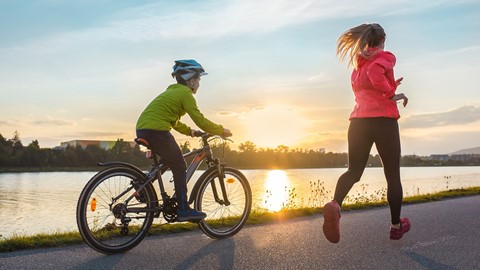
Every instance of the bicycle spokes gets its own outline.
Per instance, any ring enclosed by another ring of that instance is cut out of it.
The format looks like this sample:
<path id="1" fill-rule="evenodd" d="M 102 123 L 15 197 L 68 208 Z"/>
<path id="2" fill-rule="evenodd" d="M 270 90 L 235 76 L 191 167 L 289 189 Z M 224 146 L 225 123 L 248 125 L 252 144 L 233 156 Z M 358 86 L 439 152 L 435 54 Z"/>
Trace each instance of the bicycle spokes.
<path id="1" fill-rule="evenodd" d="M 140 181 L 144 176 L 128 168 L 112 168 L 101 172 L 94 176 L 87 184 L 81 194 L 77 209 L 77 222 L 82 236 L 87 244 L 100 252 L 109 253 L 113 253 L 122 252 L 135 246 L 143 239 L 151 225 L 154 217 L 154 212 L 157 205 L 152 185 L 145 185 L 139 190 L 133 187 L 140 185 Z"/>
<path id="2" fill-rule="evenodd" d="M 225 176 L 221 182 L 215 169 L 207 171 L 196 198 L 195 203 L 197 209 L 206 213 L 207 217 L 199 223 L 200 228 L 208 235 L 215 238 L 221 238 L 230 236 L 235 234 L 242 228 L 246 221 L 250 212 L 251 206 L 251 191 L 247 179 L 238 171 L 231 168 L 225 168 Z M 223 200 L 218 197 L 224 198 L 228 203 Z M 219 184 L 222 188 L 217 188 Z"/>

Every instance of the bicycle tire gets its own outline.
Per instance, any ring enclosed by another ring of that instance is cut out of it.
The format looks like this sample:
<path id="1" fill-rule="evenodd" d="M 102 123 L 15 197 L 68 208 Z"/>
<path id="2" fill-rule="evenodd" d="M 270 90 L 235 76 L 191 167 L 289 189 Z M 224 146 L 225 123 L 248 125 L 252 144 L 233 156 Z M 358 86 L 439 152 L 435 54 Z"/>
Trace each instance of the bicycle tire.
<path id="1" fill-rule="evenodd" d="M 115 217 L 114 211 L 122 207 L 125 199 L 136 192 L 135 187 L 120 197 L 116 202 L 112 203 L 113 198 L 118 196 L 134 185 L 144 181 L 146 177 L 139 172 L 127 167 L 109 167 L 99 172 L 91 178 L 82 191 L 79 198 L 76 211 L 77 221 L 77 226 L 84 241 L 92 248 L 102 253 L 108 254 L 121 253 L 129 250 L 135 247 L 143 240 L 152 224 L 154 217 L 154 213 L 150 212 L 144 213 L 127 213 L 125 216 L 131 219 L 127 226 L 122 225 L 118 217 Z M 129 206 L 140 207 L 153 208 L 155 204 L 155 192 L 151 184 L 147 184 L 129 203 Z"/>
<path id="2" fill-rule="evenodd" d="M 197 224 L 201 230 L 208 236 L 212 238 L 219 239 L 229 237 L 234 235 L 240 231 L 246 222 L 251 210 L 252 200 L 251 189 L 248 181 L 244 175 L 236 169 L 227 167 L 223 169 L 225 175 L 224 179 L 227 197 L 231 205 L 221 204 L 215 201 L 212 189 L 212 182 L 214 181 L 217 188 L 219 197 L 223 200 L 222 192 L 219 183 L 218 171 L 214 168 L 206 171 L 199 177 L 200 185 L 195 197 L 195 208 L 199 211 L 204 211 L 208 216 Z"/>

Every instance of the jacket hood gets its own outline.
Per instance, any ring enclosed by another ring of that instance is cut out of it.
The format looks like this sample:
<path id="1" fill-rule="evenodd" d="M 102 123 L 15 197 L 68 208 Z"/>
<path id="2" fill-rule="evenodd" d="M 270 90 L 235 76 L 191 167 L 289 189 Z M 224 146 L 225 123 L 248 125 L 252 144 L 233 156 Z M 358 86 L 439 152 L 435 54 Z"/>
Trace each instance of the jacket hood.
<path id="1" fill-rule="evenodd" d="M 369 48 L 362 54 L 358 54 L 357 57 L 357 68 L 361 67 L 362 66 L 368 61 L 369 61 L 374 57 L 372 56 L 376 56 L 378 53 L 383 52 L 383 50 L 382 48 L 374 47 L 373 48 Z"/>

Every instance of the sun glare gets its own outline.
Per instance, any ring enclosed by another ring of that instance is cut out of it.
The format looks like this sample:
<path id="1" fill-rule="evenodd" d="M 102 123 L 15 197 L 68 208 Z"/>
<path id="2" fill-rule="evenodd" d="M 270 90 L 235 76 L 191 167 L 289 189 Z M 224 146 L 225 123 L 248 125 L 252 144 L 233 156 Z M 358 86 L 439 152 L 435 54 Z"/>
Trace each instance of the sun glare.
<path id="1" fill-rule="evenodd" d="M 292 146 L 301 143 L 307 128 L 308 128 L 308 121 L 297 109 L 286 106 L 275 105 L 255 109 L 242 115 L 243 123 L 242 123 L 246 131 L 246 138 L 260 147 L 266 147 L 275 148 L 280 145 Z"/>
<path id="2" fill-rule="evenodd" d="M 264 207 L 270 211 L 277 212 L 281 210 L 284 205 L 288 202 L 288 191 L 290 184 L 290 182 L 285 172 L 281 170 L 273 170 L 268 172 L 268 176 L 265 182 L 265 186 L 266 192 L 264 196 Z"/>

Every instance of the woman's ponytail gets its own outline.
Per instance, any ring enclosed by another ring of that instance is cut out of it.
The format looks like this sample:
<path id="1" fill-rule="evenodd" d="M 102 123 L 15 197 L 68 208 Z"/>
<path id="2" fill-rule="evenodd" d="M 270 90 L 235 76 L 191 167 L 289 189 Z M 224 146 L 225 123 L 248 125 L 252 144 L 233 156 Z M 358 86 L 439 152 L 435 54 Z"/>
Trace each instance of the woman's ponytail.
<path id="1" fill-rule="evenodd" d="M 353 66 L 355 69 L 357 66 L 357 56 L 360 55 L 367 58 L 371 56 L 368 51 L 369 48 L 378 46 L 384 41 L 385 37 L 385 33 L 382 27 L 378 24 L 374 23 L 375 24 L 362 24 L 358 26 L 352 28 L 343 33 L 337 40 L 337 54 L 343 62 L 347 56 L 348 58 L 348 66 Z"/>

